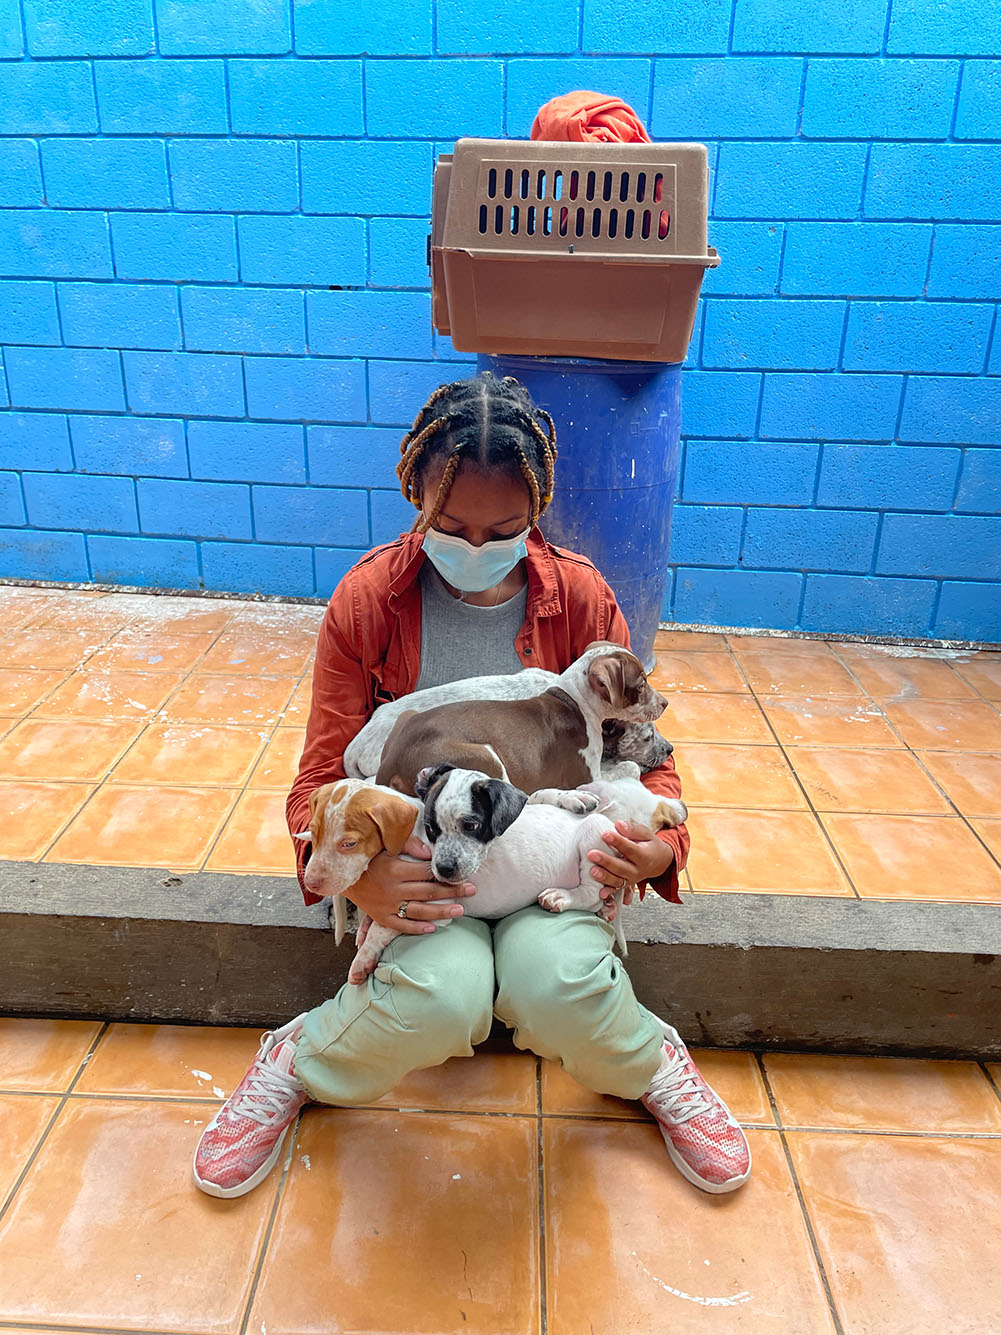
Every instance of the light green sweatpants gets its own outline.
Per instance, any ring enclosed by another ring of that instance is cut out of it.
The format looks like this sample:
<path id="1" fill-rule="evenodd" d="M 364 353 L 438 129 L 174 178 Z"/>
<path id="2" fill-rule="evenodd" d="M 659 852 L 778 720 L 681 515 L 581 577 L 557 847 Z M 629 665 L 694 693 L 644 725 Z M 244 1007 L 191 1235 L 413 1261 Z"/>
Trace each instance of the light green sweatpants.
<path id="1" fill-rule="evenodd" d="M 385 950 L 374 974 L 362 985 L 345 984 L 336 996 L 308 1013 L 296 1048 L 295 1073 L 312 1098 L 323 1103 L 347 1106 L 368 1104 L 390 1090 L 411 1070 L 437 1065 L 454 1056 L 471 1056 L 473 1045 L 486 1039 L 494 1013 L 514 1031 L 515 1046 L 557 1061 L 579 1082 L 597 1092 L 638 1099 L 658 1069 L 664 1035 L 657 1018 L 638 1003 L 621 961 L 612 953 L 613 929 L 593 914 L 576 911 L 553 915 L 533 905 L 492 924 L 466 916 L 450 921 L 431 934 L 398 936 Z"/>

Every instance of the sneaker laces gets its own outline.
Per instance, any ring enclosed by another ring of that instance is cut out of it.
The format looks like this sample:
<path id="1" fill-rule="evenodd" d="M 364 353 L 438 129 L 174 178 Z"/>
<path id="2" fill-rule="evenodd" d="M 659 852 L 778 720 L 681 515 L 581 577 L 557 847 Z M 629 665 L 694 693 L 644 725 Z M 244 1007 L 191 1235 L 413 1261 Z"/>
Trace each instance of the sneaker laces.
<path id="1" fill-rule="evenodd" d="M 669 1118 L 675 1125 L 680 1125 L 699 1115 L 713 1111 L 713 1104 L 706 1096 L 706 1087 L 702 1078 L 690 1062 L 687 1055 L 665 1043 L 661 1066 L 654 1077 L 644 1098 L 645 1104 L 656 1103 L 657 1112 Z"/>
<path id="2" fill-rule="evenodd" d="M 273 1061 L 267 1059 L 277 1052 L 277 1048 L 257 1060 L 255 1073 L 247 1075 L 247 1087 L 238 1100 L 234 1100 L 227 1110 L 231 1118 L 244 1117 L 266 1127 L 277 1118 L 289 1115 L 289 1101 L 302 1095 L 302 1086 L 291 1070 L 285 1071 Z"/>

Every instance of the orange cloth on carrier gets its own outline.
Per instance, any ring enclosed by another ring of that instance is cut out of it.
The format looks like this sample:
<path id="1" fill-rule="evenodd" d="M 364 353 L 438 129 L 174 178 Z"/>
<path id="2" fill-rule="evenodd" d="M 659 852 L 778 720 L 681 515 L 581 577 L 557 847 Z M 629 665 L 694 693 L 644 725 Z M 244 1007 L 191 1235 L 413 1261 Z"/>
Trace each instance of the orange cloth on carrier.
<path id="1" fill-rule="evenodd" d="M 537 113 L 531 131 L 531 139 L 569 142 L 652 143 L 645 128 L 633 109 L 615 97 L 585 90 L 578 90 L 549 100 Z M 658 223 L 658 234 L 662 240 L 669 234 L 670 218 L 668 210 L 661 210 Z M 560 235 L 565 235 L 569 216 L 568 210 L 563 208 L 560 219 Z M 662 180 L 658 177 L 653 197 L 655 204 L 662 199 Z M 577 197 L 571 184 L 570 198 Z"/>
<path id="2" fill-rule="evenodd" d="M 615 97 L 590 91 L 578 90 L 549 100 L 537 113 L 531 131 L 531 140 L 551 140 L 577 142 L 652 142 L 634 109 Z"/>

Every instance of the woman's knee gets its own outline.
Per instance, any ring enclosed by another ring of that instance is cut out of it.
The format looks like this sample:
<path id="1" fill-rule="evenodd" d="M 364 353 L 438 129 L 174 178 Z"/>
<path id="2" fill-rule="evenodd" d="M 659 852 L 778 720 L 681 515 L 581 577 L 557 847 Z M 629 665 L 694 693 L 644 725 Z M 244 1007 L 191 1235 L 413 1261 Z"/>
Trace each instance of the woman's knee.
<path id="1" fill-rule="evenodd" d="M 573 912 L 553 916 L 541 910 L 526 910 L 505 920 L 495 934 L 495 962 L 498 985 L 496 1012 L 506 1023 L 522 1023 L 552 1005 L 554 998 L 572 999 L 603 992 L 616 986 L 622 966 L 612 953 L 613 933 L 606 923 L 592 915 Z"/>
<path id="2" fill-rule="evenodd" d="M 444 1054 L 438 1061 L 465 1050 L 486 1038 L 492 1019 L 494 983 L 493 961 L 488 939 L 467 931 L 454 931 L 458 923 L 448 925 L 449 942 L 435 940 L 446 935 L 444 930 L 422 937 L 399 937 L 385 953 L 376 973 L 390 985 L 392 1002 L 404 1029 L 421 1033 L 424 1043 L 437 1046 Z"/>

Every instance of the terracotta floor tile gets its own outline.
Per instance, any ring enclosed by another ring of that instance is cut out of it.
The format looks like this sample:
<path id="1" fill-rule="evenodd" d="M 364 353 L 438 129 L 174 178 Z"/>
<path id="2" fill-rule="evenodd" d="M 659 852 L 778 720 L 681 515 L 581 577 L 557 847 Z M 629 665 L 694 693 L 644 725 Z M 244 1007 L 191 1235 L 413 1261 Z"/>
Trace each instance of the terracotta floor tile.
<path id="1" fill-rule="evenodd" d="M 687 1183 L 669 1162 L 659 1131 L 651 1124 L 546 1120 L 544 1126 L 548 1335 L 668 1335 L 777 1335 L 831 1335 L 834 1328 L 778 1132 L 750 1131 L 753 1162 L 751 1179 L 740 1191 L 724 1196 L 705 1195 Z"/>
<path id="2" fill-rule="evenodd" d="M 1001 1097 L 1001 1063 L 986 1063 L 986 1069 L 993 1081 L 996 1089 L 999 1093 L 999 1097 Z"/>
<path id="3" fill-rule="evenodd" d="M 827 814 L 822 816 L 860 896 L 872 898 L 1001 903 L 1001 870 L 960 818 L 895 815 L 849 815 Z"/>
<path id="4" fill-rule="evenodd" d="M 817 658 L 832 658 L 835 646 L 822 639 L 814 639 L 785 636 L 771 636 L 752 634 L 743 635 L 729 634 L 726 638 L 731 651 L 739 658 L 745 653 L 753 655 L 762 652 L 774 654 L 785 653 L 796 655 L 811 655 Z"/>
<path id="5" fill-rule="evenodd" d="M 1001 653 L 989 653 L 983 652 L 968 657 L 954 660 L 953 665 L 957 673 L 977 691 L 986 698 L 996 702 L 1001 700 Z"/>
<path id="6" fill-rule="evenodd" d="M 49 671 L 38 669 L 14 669 L 3 667 L 0 671 L 0 710 L 5 714 L 26 714 L 67 679 L 67 668 Z"/>
<path id="7" fill-rule="evenodd" d="M 657 726 L 661 733 L 674 743 L 693 742 L 773 743 L 774 738 L 758 702 L 750 694 L 701 694 L 691 691 L 674 693 L 670 698 L 669 707 L 658 721 Z"/>
<path id="8" fill-rule="evenodd" d="M 189 598 L 165 596 L 135 595 L 118 595 L 120 610 L 128 612 L 131 632 L 137 635 L 154 635 L 161 632 L 187 634 L 218 634 L 232 622 L 238 602 L 196 597 Z"/>
<path id="9" fill-rule="evenodd" d="M 671 651 L 726 651 L 727 643 L 725 635 L 709 632 L 658 630 L 655 635 L 654 648 L 656 653 Z"/>
<path id="10" fill-rule="evenodd" d="M 903 747 L 903 743 L 889 725 L 879 706 L 861 698 L 854 702 L 846 699 L 809 697 L 765 698 L 762 706 L 780 741 L 786 745 Z"/>
<path id="11" fill-rule="evenodd" d="M 845 660 L 862 687 L 878 702 L 902 703 L 914 699 L 974 699 L 974 692 L 946 660 L 919 657 L 903 657 L 896 654 L 891 657 L 845 656 Z"/>
<path id="12" fill-rule="evenodd" d="M 106 640 L 125 628 L 131 621 L 131 614 L 115 600 L 114 595 L 106 595 L 97 598 L 68 602 L 61 599 L 54 599 L 37 611 L 28 624 L 31 629 L 47 629 L 58 628 L 99 636 Z"/>
<path id="13" fill-rule="evenodd" d="M 0 1316 L 8 1320 L 214 1335 L 237 1331 L 280 1178 L 277 1173 L 253 1193 L 236 1201 L 214 1200 L 193 1188 L 189 1164 L 200 1131 L 191 1122 L 204 1116 L 204 1104 L 72 1099 L 63 1109 L 0 1227 Z"/>
<path id="14" fill-rule="evenodd" d="M 777 812 L 703 808 L 694 810 L 687 824 L 692 834 L 692 850 L 688 867 L 696 891 L 742 891 L 822 895 L 851 895 L 851 890 L 811 812 Z"/>
<path id="15" fill-rule="evenodd" d="M 8 586 L 0 586 L 0 635 L 25 627 L 41 612 L 45 611 L 54 596 L 46 591 Z"/>
<path id="16" fill-rule="evenodd" d="M 139 734 L 141 726 L 134 722 L 108 722 L 89 720 L 50 720 L 30 718 L 23 721 L 0 742 L 0 776 L 8 778 L 30 778 L 40 780 L 99 780 Z"/>
<path id="17" fill-rule="evenodd" d="M 374 1106 L 407 1110 L 417 1109 L 474 1113 L 488 1112 L 533 1115 L 537 1112 L 536 1060 L 533 1055 L 521 1052 L 477 1052 L 472 1058 L 458 1057 L 432 1068 L 412 1072 L 392 1091 L 378 1100 Z"/>
<path id="18" fill-rule="evenodd" d="M 199 671 L 237 675 L 251 674 L 284 675 L 299 676 L 307 667 L 315 654 L 316 634 L 310 631 L 279 628 L 270 630 L 249 625 L 229 630 L 220 635 L 199 666 Z"/>
<path id="19" fill-rule="evenodd" d="M 147 633 L 122 632 L 90 660 L 88 665 L 91 670 L 112 670 L 176 673 L 185 673 L 196 665 L 215 638 L 214 633 L 188 634 L 158 630 Z"/>
<path id="20" fill-rule="evenodd" d="M 915 749 L 978 751 L 995 752 L 1001 750 L 1001 715 L 988 703 L 977 701 L 938 702 L 921 700 L 905 704 L 889 704 L 885 706 L 887 718 L 900 733 L 906 743 Z"/>
<path id="21" fill-rule="evenodd" d="M 0 1018 L 0 1089 L 47 1092 L 62 1092 L 68 1087 L 95 1039 L 102 1029 L 102 1023 L 95 1021 Z"/>
<path id="22" fill-rule="evenodd" d="M 135 788 L 119 784 L 103 786 L 47 854 L 45 862 L 90 863 L 180 869 L 200 867 L 214 838 L 232 808 L 236 795 L 235 790 L 179 787 Z"/>
<path id="23" fill-rule="evenodd" d="M 179 784 L 240 787 L 245 783 L 264 746 L 267 730 L 214 726 L 207 724 L 155 723 L 146 728 L 141 737 L 109 774 L 110 781 L 138 784 Z"/>
<path id="24" fill-rule="evenodd" d="M 58 1103 L 56 1098 L 27 1095 L 8 1094 L 0 1096 L 0 1117 L 5 1131 L 0 1141 L 0 1205 L 2 1205 L 28 1161 Z"/>
<path id="25" fill-rule="evenodd" d="M 580 1084 L 555 1061 L 541 1060 L 541 1093 L 543 1114 L 551 1115 L 570 1115 L 647 1122 L 651 1119 L 639 1102 L 597 1093 Z"/>
<path id="26" fill-rule="evenodd" d="M 183 679 L 180 675 L 160 673 L 80 670 L 74 673 L 32 712 L 34 718 L 87 718 L 111 720 L 146 719 L 151 717 Z"/>
<path id="27" fill-rule="evenodd" d="M 781 749 L 776 746 L 746 746 L 686 743 L 678 749 L 675 760 L 683 781 L 685 801 L 691 806 L 730 806 L 746 808 L 803 809 L 807 804 Z"/>
<path id="28" fill-rule="evenodd" d="M 759 697 L 777 695 L 863 698 L 861 690 L 844 667 L 831 655 L 809 654 L 760 650 L 756 652 L 743 652 L 738 655 L 738 661 L 753 690 Z"/>
<path id="29" fill-rule="evenodd" d="M 979 819 L 971 819 L 970 823 L 986 844 L 995 858 L 1001 863 L 1001 819 Z"/>
<path id="30" fill-rule="evenodd" d="M 299 683 L 290 699 L 282 717 L 282 724 L 306 726 L 311 703 L 312 675 L 308 675 Z"/>
<path id="31" fill-rule="evenodd" d="M 211 1099 L 229 1097 L 257 1054 L 261 1030 L 248 1028 L 112 1023 L 103 1036 L 73 1092 L 86 1093 L 161 1095 Z M 212 1114 L 211 1110 L 198 1114 L 207 1120 Z"/>
<path id="32" fill-rule="evenodd" d="M 276 791 L 249 790 L 241 795 L 206 865 L 206 870 L 256 873 L 293 876 L 295 872 L 295 856 L 285 817 L 285 793 Z"/>
<path id="33" fill-rule="evenodd" d="M 276 723 L 295 686 L 295 677 L 238 677 L 198 673 L 189 677 L 162 710 L 162 719 L 177 722 L 253 725 Z"/>
<path id="34" fill-rule="evenodd" d="M 948 814 L 953 810 L 913 755 L 904 750 L 793 747 L 788 750 L 789 759 L 817 810 L 930 814 Z"/>
<path id="35" fill-rule="evenodd" d="M 255 600 L 240 600 L 233 603 L 232 629 L 253 628 L 267 632 L 292 630 L 307 631 L 315 637 L 327 611 L 327 603 L 299 604 L 284 601 L 266 602 Z"/>
<path id="36" fill-rule="evenodd" d="M 537 1331 L 539 1322 L 537 1128 L 535 1119 L 313 1109 L 306 1111 L 293 1154 L 291 1172 L 278 1212 L 247 1329 L 272 1335 L 346 1335 L 350 1332 L 399 1332 L 408 1335 L 495 1335 Z"/>
<path id="37" fill-rule="evenodd" d="M 305 728 L 279 727 L 265 747 L 260 759 L 250 778 L 250 786 L 257 788 L 278 788 L 287 793 L 297 773 L 298 763 L 303 747 L 305 736 Z"/>
<path id="38" fill-rule="evenodd" d="M 963 815 L 995 817 L 1001 816 L 1001 755 L 954 752 L 920 751 L 919 758 Z"/>
<path id="39" fill-rule="evenodd" d="M 104 634 L 52 629 L 21 630 L 0 640 L 0 662 L 6 668 L 54 670 L 60 668 L 75 668 L 96 655 L 108 637 Z"/>
<path id="40" fill-rule="evenodd" d="M 875 1332 L 939 1335 L 946 1331 L 985 1334 L 996 1329 L 1001 1298 L 1001 1269 L 997 1264 L 1001 1210 L 1001 1141 L 792 1132 L 787 1138 L 833 1293 L 847 1335 Z"/>
<path id="41" fill-rule="evenodd" d="M 817 1055 L 765 1054 L 763 1062 L 783 1125 L 855 1130 L 931 1132 L 1001 1132 L 1001 1102 L 976 1062 Z"/>
<path id="42" fill-rule="evenodd" d="M 707 1081 L 723 1100 L 741 1123 L 774 1123 L 768 1097 L 754 1057 L 750 1053 L 694 1048 L 689 1051 Z M 543 1061 L 541 1086 L 543 1114 L 552 1115 L 576 1115 L 644 1121 L 651 1120 L 639 1102 L 594 1093 L 575 1080 L 555 1062 Z"/>
<path id="43" fill-rule="evenodd" d="M 94 785 L 89 783 L 43 783 L 0 781 L 0 858 L 15 861 L 30 861 L 38 859 L 63 827 L 80 809 L 94 790 Z"/>
<path id="44" fill-rule="evenodd" d="M 657 654 L 657 664 L 649 679 L 656 689 L 663 692 L 682 691 L 747 693 L 748 688 L 732 656 L 727 652 L 663 652 Z"/>

